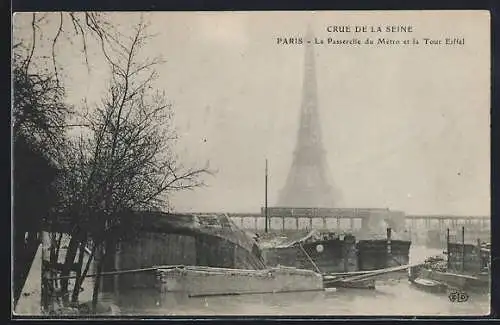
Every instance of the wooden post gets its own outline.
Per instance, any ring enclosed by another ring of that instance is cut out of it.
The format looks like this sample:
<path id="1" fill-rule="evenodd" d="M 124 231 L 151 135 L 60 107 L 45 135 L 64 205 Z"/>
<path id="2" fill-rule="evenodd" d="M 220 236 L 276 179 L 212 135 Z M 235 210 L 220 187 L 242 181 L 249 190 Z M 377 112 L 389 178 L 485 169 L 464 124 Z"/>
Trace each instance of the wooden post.
<path id="1" fill-rule="evenodd" d="M 482 264 L 481 247 L 481 241 L 478 237 L 477 242 L 477 253 L 478 269 L 478 273 L 480 273 L 482 269 Z"/>
<path id="2" fill-rule="evenodd" d="M 413 221 L 413 229 L 417 230 L 415 231 L 414 232 L 414 238 L 416 242 L 420 244 L 421 243 L 420 238 L 421 223 L 421 219 L 415 218 L 411 221 Z"/>
<path id="3" fill-rule="evenodd" d="M 322 218 L 323 220 L 323 227 L 325 231 L 328 229 L 327 225 L 327 221 L 326 217 L 323 216 Z"/>
<path id="4" fill-rule="evenodd" d="M 462 267 L 461 265 L 462 272 L 464 271 L 465 267 L 465 228 L 466 227 L 462 226 Z"/>
<path id="5" fill-rule="evenodd" d="M 285 224 L 285 216 L 283 216 L 282 219 L 282 228 L 283 234 L 285 231 L 285 227 L 286 229 Z"/>
<path id="6" fill-rule="evenodd" d="M 296 230 L 299 230 L 299 220 L 298 216 L 295 216 L 296 226 Z"/>
<path id="7" fill-rule="evenodd" d="M 265 163 L 265 208 L 264 206 L 265 214 L 265 233 L 269 232 L 268 231 L 268 189 L 268 162 L 266 158 Z"/>
<path id="8" fill-rule="evenodd" d="M 313 260 L 307 252 L 306 252 L 301 243 L 299 243 L 299 247 L 300 247 L 302 251 L 308 259 L 311 264 L 312 264 L 315 269 L 317 273 L 322 273 L 321 271 Z"/>
<path id="9" fill-rule="evenodd" d="M 387 237 L 386 241 L 387 249 L 386 266 L 387 267 L 389 267 L 390 262 L 392 253 L 392 248 L 391 235 L 392 231 L 390 227 L 386 229 L 387 233 Z"/>
<path id="10" fill-rule="evenodd" d="M 53 276 L 50 263 L 50 249 L 51 245 L 49 232 L 43 231 L 41 232 L 42 244 L 42 255 L 41 278 L 41 307 L 42 311 L 47 313 L 52 312 L 54 307 L 53 300 L 53 281 L 50 280 Z"/>
<path id="11" fill-rule="evenodd" d="M 350 220 L 350 232 L 353 232 L 354 230 L 354 218 L 351 217 Z"/>
<path id="12" fill-rule="evenodd" d="M 340 217 L 335 218 L 337 219 L 337 231 L 340 232 Z"/>
<path id="13" fill-rule="evenodd" d="M 232 259 L 231 264 L 231 268 L 237 269 L 238 268 L 237 261 L 238 252 L 237 250 L 238 246 L 236 245 L 232 245 L 233 249 Z"/>
<path id="14" fill-rule="evenodd" d="M 447 228 L 446 233 L 446 246 L 447 264 L 447 270 L 451 269 L 450 268 L 450 247 L 449 243 L 450 239 L 450 230 L 451 229 Z"/>
<path id="15" fill-rule="evenodd" d="M 121 242 L 118 242 L 116 246 L 117 246 L 115 251 L 114 260 L 114 270 L 117 271 L 121 269 L 120 263 L 121 247 Z M 119 294 L 119 289 L 120 277 L 119 275 L 115 275 L 113 280 L 114 280 L 114 293 L 117 297 Z"/>
<path id="16" fill-rule="evenodd" d="M 309 217 L 309 220 L 310 230 L 314 229 L 313 228 L 313 223 L 312 219 L 313 221 L 312 217 Z"/>
<path id="17" fill-rule="evenodd" d="M 345 237 L 342 241 L 342 249 L 343 267 L 343 271 L 346 272 L 348 271 L 348 261 L 349 257 L 347 243 L 345 239 Z"/>

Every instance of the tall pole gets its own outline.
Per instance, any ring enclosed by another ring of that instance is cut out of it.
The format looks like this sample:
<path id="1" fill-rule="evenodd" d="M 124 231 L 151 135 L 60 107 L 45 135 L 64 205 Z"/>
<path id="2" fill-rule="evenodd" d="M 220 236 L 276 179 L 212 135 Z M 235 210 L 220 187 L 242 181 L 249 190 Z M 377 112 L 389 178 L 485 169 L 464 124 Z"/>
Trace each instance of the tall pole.
<path id="1" fill-rule="evenodd" d="M 477 242 L 477 247 L 478 265 L 478 272 L 480 273 L 482 270 L 482 264 L 481 247 L 481 241 L 478 237 Z"/>
<path id="2" fill-rule="evenodd" d="M 462 226 L 462 267 L 461 265 L 462 272 L 464 271 L 465 267 L 465 228 L 466 227 Z"/>
<path id="3" fill-rule="evenodd" d="M 386 267 L 389 267 L 389 265 L 392 259 L 391 257 L 392 253 L 392 243 L 391 238 L 392 232 L 391 228 L 387 228 L 386 231 L 386 251 L 387 249 L 386 256 L 387 254 L 386 261 Z"/>
<path id="4" fill-rule="evenodd" d="M 266 158 L 265 163 L 265 205 L 264 209 L 265 217 L 265 233 L 269 232 L 268 231 L 268 188 L 268 161 Z"/>
<path id="5" fill-rule="evenodd" d="M 450 230 L 451 229 L 447 228 L 446 235 L 446 246 L 447 264 L 447 271 L 451 270 L 450 269 L 450 244 L 449 246 L 450 238 Z"/>

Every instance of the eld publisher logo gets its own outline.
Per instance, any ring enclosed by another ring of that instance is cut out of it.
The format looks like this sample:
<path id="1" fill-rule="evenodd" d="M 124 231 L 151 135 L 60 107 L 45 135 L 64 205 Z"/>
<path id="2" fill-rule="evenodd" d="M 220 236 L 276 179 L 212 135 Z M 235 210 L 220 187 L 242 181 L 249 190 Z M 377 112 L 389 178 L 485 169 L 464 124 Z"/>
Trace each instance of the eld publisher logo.
<path id="1" fill-rule="evenodd" d="M 450 301 L 456 303 L 462 303 L 468 301 L 469 297 L 467 293 L 459 290 L 453 289 L 449 294 L 448 296 Z"/>

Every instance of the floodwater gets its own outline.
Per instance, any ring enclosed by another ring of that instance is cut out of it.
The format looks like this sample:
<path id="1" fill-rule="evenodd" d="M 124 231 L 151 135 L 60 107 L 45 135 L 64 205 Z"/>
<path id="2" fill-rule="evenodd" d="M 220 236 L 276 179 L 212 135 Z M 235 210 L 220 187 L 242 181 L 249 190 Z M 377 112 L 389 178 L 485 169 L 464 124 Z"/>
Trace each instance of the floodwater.
<path id="1" fill-rule="evenodd" d="M 489 296 L 471 293 L 468 301 L 459 303 L 450 301 L 446 293 L 436 294 L 419 290 L 405 280 L 386 280 L 381 282 L 377 282 L 375 290 L 350 289 L 340 289 L 333 291 L 298 293 L 259 294 L 252 295 L 188 298 L 178 300 L 174 298 L 166 299 L 160 304 L 155 301 L 154 294 L 145 292 L 114 297 L 104 293 L 101 301 L 108 301 L 119 306 L 121 315 L 182 316 L 220 316 L 224 315 L 265 316 L 362 316 L 378 315 L 391 316 L 401 316 L 405 315 L 418 316 L 476 316 L 489 314 L 490 300 Z M 410 258 L 412 263 L 421 261 L 427 256 L 439 254 L 440 250 L 434 250 L 421 247 L 413 247 Z"/>

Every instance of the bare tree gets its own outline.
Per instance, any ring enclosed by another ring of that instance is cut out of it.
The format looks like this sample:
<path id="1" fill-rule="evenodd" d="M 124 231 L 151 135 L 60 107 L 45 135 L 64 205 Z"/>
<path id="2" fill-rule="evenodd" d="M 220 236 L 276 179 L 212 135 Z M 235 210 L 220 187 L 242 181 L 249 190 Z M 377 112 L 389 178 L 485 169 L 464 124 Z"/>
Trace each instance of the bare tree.
<path id="1" fill-rule="evenodd" d="M 64 192 L 59 190 L 60 177 L 66 142 L 65 132 L 73 112 L 64 102 L 65 97 L 64 84 L 60 75 L 59 50 L 66 45 L 75 46 L 74 38 L 78 40 L 84 60 L 90 69 L 88 51 L 89 43 L 95 42 L 106 58 L 108 50 L 115 46 L 119 38 L 114 27 L 109 22 L 106 14 L 88 12 L 82 13 L 43 13 L 21 14 L 28 19 L 29 23 L 24 31 L 14 28 L 13 62 L 13 98 L 12 121 L 13 157 L 14 207 L 13 212 L 14 230 L 13 234 L 14 244 L 14 307 L 17 302 L 40 241 L 39 234 L 43 223 L 56 223 L 53 217 L 57 216 L 59 195 Z M 50 261 L 58 261 L 62 236 L 61 232 L 51 249 Z"/>
<path id="2" fill-rule="evenodd" d="M 46 13 L 18 14 L 14 22 L 14 38 L 12 64 L 13 68 L 13 101 L 11 122 L 14 166 L 13 171 L 14 195 L 13 224 L 14 254 L 13 258 L 14 270 L 14 307 L 17 302 L 33 260 L 40 243 L 39 233 L 42 227 L 42 222 L 48 220 L 56 205 L 58 193 L 54 183 L 61 170 L 62 154 L 66 143 L 65 132 L 73 110 L 64 103 L 65 93 L 63 83 L 60 77 L 60 65 L 58 61 L 59 50 L 65 43 L 74 46 L 73 39 L 78 39 L 82 48 L 83 58 L 89 68 L 87 50 L 89 41 L 94 40 L 104 53 L 118 39 L 113 27 L 108 23 L 106 14 L 97 13 Z M 29 23 L 25 30 L 16 29 L 18 17 L 28 17 Z M 51 34 L 50 24 L 55 21 L 50 18 L 57 18 L 56 27 Z"/>
<path id="3" fill-rule="evenodd" d="M 99 256 L 98 271 L 102 270 L 103 262 L 114 244 L 124 236 L 119 227 L 121 217 L 125 212 L 149 209 L 161 209 L 167 206 L 169 194 L 175 191 L 193 189 L 202 185 L 201 176 L 210 172 L 206 166 L 199 168 L 185 168 L 178 160 L 173 150 L 173 144 L 177 138 L 172 125 L 172 110 L 163 92 L 153 89 L 157 74 L 155 68 L 163 61 L 158 58 L 142 60 L 139 51 L 150 37 L 146 32 L 146 25 L 141 21 L 130 37 L 119 33 L 104 13 L 69 13 L 31 14 L 27 39 L 14 39 L 14 51 L 17 62 L 14 72 L 15 83 L 14 136 L 16 143 L 27 143 L 28 152 L 37 153 L 49 170 L 41 174 L 48 177 L 42 180 L 40 173 L 27 173 L 31 168 L 18 163 L 23 160 L 34 162 L 25 152 L 15 151 L 15 166 L 14 181 L 16 185 L 14 222 L 19 244 L 14 254 L 19 265 L 29 266 L 28 259 L 19 257 L 31 255 L 31 261 L 39 241 L 37 235 L 41 228 L 41 221 L 45 220 L 51 232 L 50 268 L 62 277 L 57 294 L 65 304 L 69 303 L 68 280 L 71 271 L 76 271 L 76 278 L 71 298 L 72 302 L 77 303 L 81 285 L 95 256 Z M 108 93 L 98 107 L 86 107 L 87 111 L 75 125 L 68 124 L 69 117 L 77 116 L 64 103 L 64 80 L 58 54 L 64 44 L 75 46 L 73 40 L 78 39 L 84 59 L 90 69 L 88 49 L 91 43 L 99 48 L 111 70 L 111 77 Z M 79 139 L 66 139 L 64 131 L 71 126 L 82 127 L 85 131 Z M 63 233 L 71 236 L 64 262 L 59 264 Z M 25 238 L 26 229 L 21 224 L 31 225 L 32 246 L 20 241 Z M 20 186 L 34 181 L 40 183 L 36 193 L 28 191 L 29 186 Z M 36 196 L 45 204 L 43 209 L 29 203 Z M 32 206 L 35 210 L 30 212 L 19 209 Z M 93 294 L 97 298 L 99 278 Z M 46 199 L 42 192 L 50 193 L 50 199 Z M 24 216 L 37 219 L 26 221 Z M 19 294 L 23 284 L 16 287 Z M 24 182 L 22 175 L 30 176 Z"/>
<path id="4" fill-rule="evenodd" d="M 120 238 L 119 226 L 122 216 L 128 212 L 163 208 L 167 206 L 170 193 L 181 190 L 189 190 L 203 185 L 202 176 L 210 173 L 208 166 L 197 168 L 185 168 L 178 160 L 173 148 L 177 137 L 172 124 L 173 111 L 163 92 L 154 89 L 154 82 L 157 77 L 156 67 L 163 61 L 159 58 L 141 60 L 140 51 L 151 36 L 146 33 L 147 25 L 141 21 L 135 28 L 133 35 L 123 40 L 120 47 L 108 52 L 108 60 L 112 73 L 109 89 L 100 106 L 86 109 L 88 113 L 83 116 L 83 124 L 88 126 L 88 137 L 82 136 L 72 147 L 75 152 L 70 155 L 74 159 L 69 161 L 68 172 L 73 174 L 68 176 L 66 185 L 71 187 L 66 205 L 71 212 L 73 225 L 63 276 L 67 275 L 79 249 L 81 257 L 86 243 L 90 238 L 94 245 L 87 266 L 98 252 L 102 251 L 98 264 L 93 300 L 95 309 L 99 287 L 99 276 L 108 253 Z M 87 272 L 83 271 L 75 286 L 76 291 Z M 73 291 L 73 301 L 77 296 L 77 292 Z M 63 288 L 67 288 L 67 283 L 63 283 Z"/>

